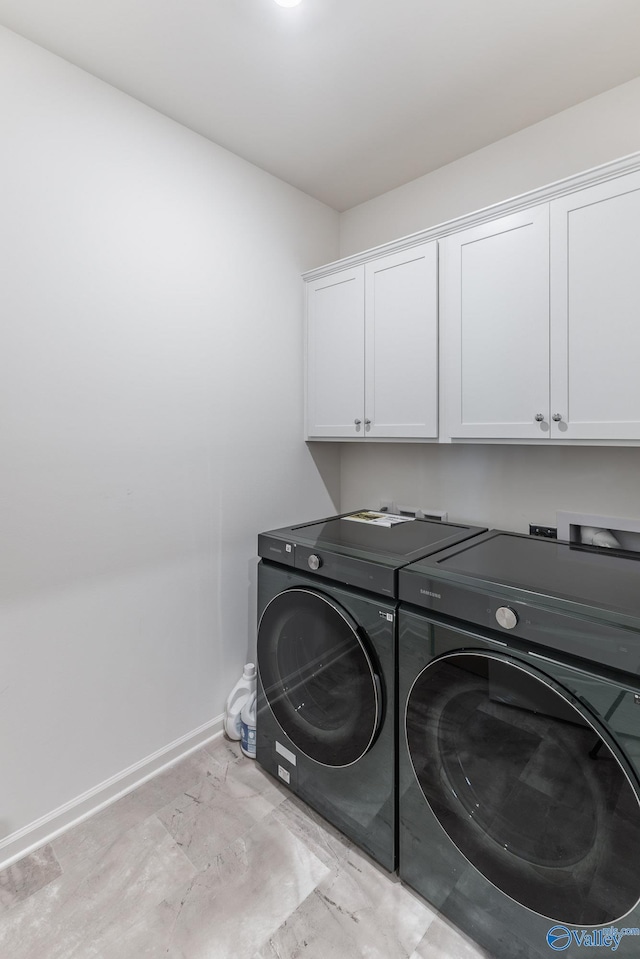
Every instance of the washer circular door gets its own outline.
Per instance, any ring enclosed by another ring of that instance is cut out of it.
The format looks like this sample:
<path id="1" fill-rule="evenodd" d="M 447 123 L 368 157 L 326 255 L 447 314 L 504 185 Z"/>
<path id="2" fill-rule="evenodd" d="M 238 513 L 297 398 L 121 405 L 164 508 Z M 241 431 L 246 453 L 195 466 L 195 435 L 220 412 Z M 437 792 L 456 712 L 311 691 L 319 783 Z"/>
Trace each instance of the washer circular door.
<path id="1" fill-rule="evenodd" d="M 301 752 L 313 760 L 326 766 L 341 767 L 352 765 L 364 755 L 374 741 L 381 719 L 380 683 L 356 622 L 339 604 L 326 595 L 300 587 L 294 587 L 276 595 L 265 608 L 258 627 L 257 652 L 260 677 L 268 704 L 283 731 Z"/>
<path id="2" fill-rule="evenodd" d="M 513 900 L 554 922 L 583 926 L 610 924 L 628 914 L 640 901 L 640 800 L 632 771 L 604 728 L 563 688 L 543 674 L 508 656 L 486 652 L 449 653 L 431 662 L 416 679 L 409 693 L 406 710 L 407 744 L 417 782 L 437 821 L 461 853 L 483 876 Z"/>

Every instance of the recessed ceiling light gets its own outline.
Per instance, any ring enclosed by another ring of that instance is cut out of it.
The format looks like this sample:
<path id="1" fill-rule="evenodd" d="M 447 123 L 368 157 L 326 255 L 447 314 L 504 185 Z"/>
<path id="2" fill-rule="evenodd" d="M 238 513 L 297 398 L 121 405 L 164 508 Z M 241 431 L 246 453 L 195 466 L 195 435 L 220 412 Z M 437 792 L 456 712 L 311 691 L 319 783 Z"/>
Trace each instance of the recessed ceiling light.
<path id="1" fill-rule="evenodd" d="M 293 7 L 299 4 L 302 0 L 274 0 L 277 4 L 283 7 Z"/>

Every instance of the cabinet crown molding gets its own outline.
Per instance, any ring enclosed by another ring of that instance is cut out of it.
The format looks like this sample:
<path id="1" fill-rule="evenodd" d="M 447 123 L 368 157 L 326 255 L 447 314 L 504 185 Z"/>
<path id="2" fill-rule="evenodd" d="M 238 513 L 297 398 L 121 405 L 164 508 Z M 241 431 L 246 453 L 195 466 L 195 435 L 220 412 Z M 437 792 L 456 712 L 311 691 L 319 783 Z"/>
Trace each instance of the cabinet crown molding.
<path id="1" fill-rule="evenodd" d="M 635 153 L 590 169 L 498 203 L 433 226 L 424 230 L 332 262 L 303 273 L 302 278 L 308 282 L 343 269 L 349 269 L 382 256 L 408 249 L 431 240 L 439 240 L 446 236 L 492 220 L 507 214 L 531 207 L 603 182 L 640 170 L 640 153 Z"/>

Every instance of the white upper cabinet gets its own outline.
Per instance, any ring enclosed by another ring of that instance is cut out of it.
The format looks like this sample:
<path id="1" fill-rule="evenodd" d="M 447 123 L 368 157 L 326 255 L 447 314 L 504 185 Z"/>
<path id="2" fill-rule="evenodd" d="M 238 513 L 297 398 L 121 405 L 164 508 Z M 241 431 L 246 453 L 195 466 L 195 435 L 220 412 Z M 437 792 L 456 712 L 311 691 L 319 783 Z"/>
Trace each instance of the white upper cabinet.
<path id="1" fill-rule="evenodd" d="M 307 438 L 318 439 L 478 441 L 640 445 L 640 153 L 517 198 L 329 267 L 307 274 Z M 440 421 L 438 430 L 438 371 L 440 380 Z"/>
<path id="2" fill-rule="evenodd" d="M 389 255 L 365 264 L 365 421 L 366 435 L 371 438 L 436 438 L 438 434 L 437 248 L 437 243 L 432 243 Z"/>
<path id="3" fill-rule="evenodd" d="M 338 271 L 307 283 L 307 438 L 362 439 L 428 439 L 437 437 L 438 363 L 437 326 L 437 245 L 434 241 L 368 261 L 352 269 Z"/>
<path id="4" fill-rule="evenodd" d="M 309 438 L 355 438 L 364 432 L 364 266 L 359 266 L 351 270 L 344 270 L 307 284 L 307 412 L 307 434 Z"/>
<path id="5" fill-rule="evenodd" d="M 640 173 L 632 173 L 551 201 L 551 395 L 552 435 L 569 440 L 616 439 L 640 439 Z"/>
<path id="6" fill-rule="evenodd" d="M 446 434 L 452 438 L 540 438 L 549 436 L 549 213 L 548 204 L 512 214 L 446 237 L 440 243 L 441 284 L 440 305 Z"/>

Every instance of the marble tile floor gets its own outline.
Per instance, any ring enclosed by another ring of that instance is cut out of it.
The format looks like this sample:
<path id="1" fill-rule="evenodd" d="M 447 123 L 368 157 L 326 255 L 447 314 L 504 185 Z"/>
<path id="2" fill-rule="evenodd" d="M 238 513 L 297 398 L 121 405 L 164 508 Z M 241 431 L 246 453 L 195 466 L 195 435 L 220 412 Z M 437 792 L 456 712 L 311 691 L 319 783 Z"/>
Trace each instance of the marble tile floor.
<path id="1" fill-rule="evenodd" d="M 490 959 L 436 914 L 428 906 L 241 753 L 237 745 L 220 737 L 0 874 L 0 958 L 7 959 L 261 959 Z"/>

